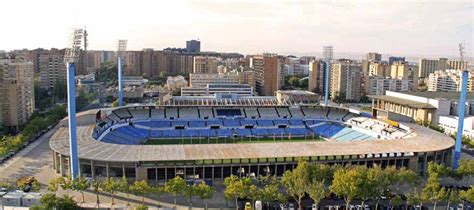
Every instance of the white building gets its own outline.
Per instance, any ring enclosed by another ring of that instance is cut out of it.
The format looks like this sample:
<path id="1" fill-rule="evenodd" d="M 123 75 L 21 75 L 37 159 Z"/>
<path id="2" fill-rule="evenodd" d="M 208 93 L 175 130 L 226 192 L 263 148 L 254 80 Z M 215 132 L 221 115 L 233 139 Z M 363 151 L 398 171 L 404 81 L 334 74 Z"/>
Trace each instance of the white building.
<path id="1" fill-rule="evenodd" d="M 441 121 L 447 117 L 455 118 L 458 114 L 459 110 L 459 102 L 460 92 L 407 92 L 403 93 L 399 92 L 387 91 L 385 95 L 369 95 L 369 97 L 373 99 L 372 105 L 374 117 L 405 122 L 407 121 L 412 122 L 418 121 L 435 125 L 445 126 Z M 467 94 L 466 109 L 466 117 L 470 116 L 474 116 L 474 93 L 471 92 Z M 457 126 L 457 120 L 454 122 L 443 122 L 448 124 L 450 126 Z"/>
<path id="2" fill-rule="evenodd" d="M 430 73 L 427 83 L 428 91 L 454 92 L 461 92 L 462 76 L 462 71 L 454 69 L 450 69 L 445 71 L 440 70 Z M 473 82 L 474 78 L 474 74 L 471 72 L 468 77 L 468 86 L 467 91 L 474 91 L 474 87 Z"/>
<path id="3" fill-rule="evenodd" d="M 208 84 L 204 87 L 199 86 L 189 87 L 182 87 L 181 90 L 181 96 L 208 96 L 218 94 L 218 95 L 222 95 L 224 97 L 228 96 L 229 97 L 233 97 L 230 95 L 247 96 L 252 96 L 253 94 L 253 88 L 248 84 Z"/>
<path id="4" fill-rule="evenodd" d="M 190 81 L 189 86 L 192 87 L 206 87 L 208 83 L 209 84 L 239 84 L 240 79 L 241 76 L 237 74 L 190 74 Z"/>
<path id="5" fill-rule="evenodd" d="M 413 88 L 413 82 L 409 80 L 405 80 L 388 78 L 384 78 L 370 77 L 366 85 L 366 91 L 368 95 L 384 95 L 386 91 L 390 91 L 403 92 L 415 90 Z"/>
<path id="6" fill-rule="evenodd" d="M 447 116 L 440 116 L 439 121 L 439 126 L 444 128 L 446 134 L 453 135 L 457 132 L 458 124 L 458 117 L 449 115 Z M 474 139 L 474 116 L 467 116 L 469 117 L 465 117 L 464 121 L 463 130 L 463 135 L 464 135 L 472 139 Z"/>
<path id="7" fill-rule="evenodd" d="M 124 76 L 122 81 L 124 86 L 142 86 L 147 84 L 148 83 L 148 79 L 145 79 L 141 76 Z"/>
<path id="8" fill-rule="evenodd" d="M 184 87 L 188 86 L 188 82 L 183 76 L 179 75 L 175 77 L 168 76 L 167 79 L 167 87 L 169 91 L 173 91 L 181 88 Z"/>

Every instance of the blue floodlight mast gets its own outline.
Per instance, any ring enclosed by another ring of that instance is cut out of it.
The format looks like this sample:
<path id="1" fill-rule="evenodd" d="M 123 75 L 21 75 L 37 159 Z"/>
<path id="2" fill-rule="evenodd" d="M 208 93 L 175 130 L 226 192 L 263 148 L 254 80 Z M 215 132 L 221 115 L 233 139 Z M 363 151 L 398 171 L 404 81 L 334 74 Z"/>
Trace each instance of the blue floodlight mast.
<path id="1" fill-rule="evenodd" d="M 458 124 L 456 140 L 455 145 L 454 160 L 453 169 L 457 169 L 459 166 L 459 161 L 461 157 L 462 138 L 464 121 L 465 109 L 466 100 L 467 92 L 467 82 L 469 73 L 467 70 L 463 70 L 462 73 L 462 78 L 461 93 L 458 106 L 459 107 Z"/>
<path id="2" fill-rule="evenodd" d="M 68 117 L 70 153 L 70 175 L 71 179 L 76 179 L 79 175 L 79 164 L 77 150 L 77 140 L 76 113 L 75 90 L 75 64 L 80 53 L 81 49 L 81 43 L 84 32 L 82 29 L 74 29 L 72 37 L 72 44 L 71 48 L 67 48 L 64 58 L 66 64 L 67 70 L 67 90 L 68 94 L 67 98 L 68 102 Z"/>
<path id="3" fill-rule="evenodd" d="M 123 106 L 123 62 L 124 53 L 126 52 L 127 44 L 127 40 L 119 40 L 118 43 L 117 57 L 118 61 L 117 63 L 118 65 L 118 106 L 121 107 Z"/>
<path id="4" fill-rule="evenodd" d="M 329 78 L 330 70 L 330 63 L 329 61 L 325 61 L 325 93 L 324 102 L 327 107 L 329 104 L 329 80 L 330 76 Z"/>
<path id="5" fill-rule="evenodd" d="M 461 42 L 461 44 L 459 44 L 459 51 L 462 64 L 462 76 L 461 93 L 458 105 L 459 109 L 458 122 L 457 132 L 455 145 L 454 158 L 453 169 L 456 170 L 459 166 L 459 161 L 461 157 L 462 137 L 464 124 L 464 120 L 467 92 L 467 85 L 469 73 L 464 65 L 464 46 Z"/>

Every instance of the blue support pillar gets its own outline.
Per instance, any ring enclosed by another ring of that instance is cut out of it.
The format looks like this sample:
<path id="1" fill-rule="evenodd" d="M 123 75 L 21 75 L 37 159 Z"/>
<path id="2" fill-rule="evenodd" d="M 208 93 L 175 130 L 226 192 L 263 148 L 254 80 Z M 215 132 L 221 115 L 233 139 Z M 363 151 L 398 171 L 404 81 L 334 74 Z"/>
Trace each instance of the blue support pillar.
<path id="1" fill-rule="evenodd" d="M 459 101 L 458 106 L 459 110 L 458 123 L 456 140 L 455 144 L 454 159 L 453 169 L 455 169 L 456 170 L 459 166 L 459 161 L 461 157 L 462 137 L 464 120 L 465 110 L 466 99 L 467 91 L 468 71 L 464 70 L 462 73 L 461 95 Z"/>
<path id="2" fill-rule="evenodd" d="M 118 58 L 118 89 L 118 96 L 119 94 L 118 101 L 119 107 L 122 107 L 123 105 L 123 94 L 122 77 L 122 63 L 120 55 Z"/>
<path id="3" fill-rule="evenodd" d="M 329 105 L 329 79 L 330 69 L 330 65 L 329 61 L 326 61 L 325 64 L 325 94 L 324 101 L 326 106 Z"/>
<path id="4" fill-rule="evenodd" d="M 77 152 L 77 147 L 76 114 L 75 89 L 75 63 L 68 63 L 67 76 L 67 80 L 68 102 L 68 113 L 69 133 L 70 155 L 70 164 L 71 178 L 74 179 L 78 177 L 79 172 L 79 168 L 78 164 L 79 164 Z"/>

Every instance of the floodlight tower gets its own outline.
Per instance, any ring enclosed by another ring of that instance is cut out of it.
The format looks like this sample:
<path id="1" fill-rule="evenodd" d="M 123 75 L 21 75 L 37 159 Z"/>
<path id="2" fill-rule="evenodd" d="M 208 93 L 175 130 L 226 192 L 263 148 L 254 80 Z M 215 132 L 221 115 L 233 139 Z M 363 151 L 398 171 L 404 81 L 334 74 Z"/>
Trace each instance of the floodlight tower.
<path id="1" fill-rule="evenodd" d="M 467 86 L 468 78 L 469 73 L 467 69 L 464 69 L 464 64 L 462 64 L 462 75 L 461 93 L 458 106 L 459 108 L 458 123 L 456 140 L 455 144 L 454 159 L 453 169 L 455 169 L 456 170 L 459 166 L 459 161 L 461 157 L 462 138 L 464 119 L 467 90 Z M 464 61 L 464 48 L 463 44 L 459 44 L 459 50 L 461 61 L 461 63 L 465 62 Z"/>
<path id="2" fill-rule="evenodd" d="M 67 71 L 67 81 L 68 115 L 69 133 L 70 155 L 70 174 L 72 179 L 77 178 L 79 174 L 79 170 L 77 150 L 77 143 L 76 120 L 76 113 L 75 90 L 75 70 L 81 48 L 81 43 L 83 35 L 83 29 L 74 29 L 71 39 L 71 48 L 67 48 L 65 52 L 64 61 L 66 65 Z"/>
<path id="3" fill-rule="evenodd" d="M 325 61 L 325 93 L 324 102 L 327 107 L 329 104 L 329 91 L 330 73 L 330 61 L 328 60 L 329 61 Z"/>
<path id="4" fill-rule="evenodd" d="M 127 40 L 119 40 L 118 43 L 117 57 L 118 61 L 118 92 L 119 96 L 118 99 L 119 107 L 122 107 L 123 105 L 123 91 L 122 76 L 123 72 L 122 67 L 124 60 L 124 55 L 126 51 L 127 47 Z"/>

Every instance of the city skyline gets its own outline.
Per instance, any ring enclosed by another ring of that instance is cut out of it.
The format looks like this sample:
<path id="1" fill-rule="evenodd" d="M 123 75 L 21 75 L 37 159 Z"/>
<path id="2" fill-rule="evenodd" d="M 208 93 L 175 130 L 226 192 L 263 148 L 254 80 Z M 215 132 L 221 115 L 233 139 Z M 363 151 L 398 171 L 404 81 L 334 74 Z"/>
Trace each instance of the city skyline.
<path id="1" fill-rule="evenodd" d="M 270 52 L 302 55 L 320 53 L 322 46 L 332 44 L 336 53 L 361 53 L 375 51 L 385 54 L 415 56 L 439 56 L 454 57 L 458 56 L 457 43 L 466 41 L 466 50 L 468 57 L 472 57 L 473 4 L 469 1 L 438 1 L 434 4 L 427 1 L 378 1 L 351 2 L 347 1 L 302 1 L 297 4 L 286 1 L 269 2 L 232 1 L 223 3 L 218 1 L 178 1 L 162 3 L 158 2 L 147 2 L 143 4 L 128 4 L 123 1 L 104 1 L 79 4 L 68 10 L 71 2 L 52 0 L 41 2 L 24 0 L 6 2 L 6 17 L 14 17 L 16 12 L 21 10 L 35 18 L 17 18 L 13 21 L 6 21 L 4 27 L 15 33 L 2 33 L 0 41 L 1 50 L 44 48 L 62 48 L 68 46 L 67 36 L 74 27 L 88 27 L 90 44 L 89 49 L 116 50 L 116 40 L 121 39 L 129 39 L 129 50 L 139 50 L 146 48 L 162 49 L 168 47 L 185 47 L 185 40 L 198 39 L 202 41 L 202 51 L 237 52 L 247 54 Z M 115 15 L 120 11 L 124 15 Z"/>

